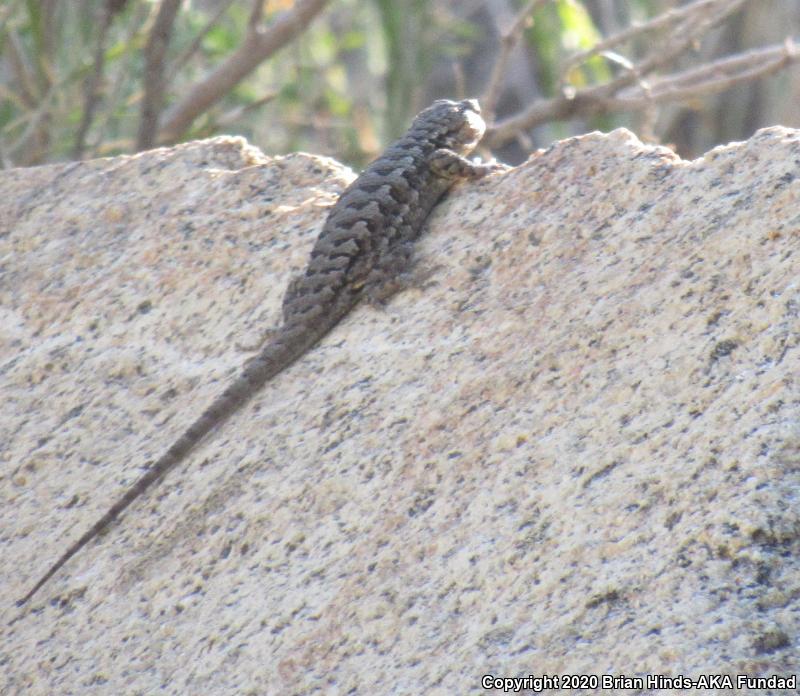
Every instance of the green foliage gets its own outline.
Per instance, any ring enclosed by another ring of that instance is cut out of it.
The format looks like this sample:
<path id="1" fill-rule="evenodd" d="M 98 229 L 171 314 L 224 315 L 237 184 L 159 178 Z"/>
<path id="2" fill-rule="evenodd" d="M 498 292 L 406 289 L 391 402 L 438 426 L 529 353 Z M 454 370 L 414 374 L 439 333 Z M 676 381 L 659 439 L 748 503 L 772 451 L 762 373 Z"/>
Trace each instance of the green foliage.
<path id="1" fill-rule="evenodd" d="M 583 4 L 572 0 L 557 0 L 556 2 L 542 6 L 534 15 L 534 21 L 528 32 L 528 40 L 536 52 L 540 69 L 539 74 L 540 82 L 545 93 L 552 96 L 558 86 L 561 66 L 569 55 L 589 48 L 602 38 Z M 566 75 L 568 83 L 575 87 L 580 87 L 604 81 L 610 78 L 609 70 L 602 58 L 594 57 Z"/>
<path id="2" fill-rule="evenodd" d="M 406 108 L 415 103 L 414 97 L 420 83 L 419 77 L 428 73 L 431 66 L 430 58 L 432 49 L 429 29 L 432 25 L 433 19 L 429 0 L 408 0 L 404 3 L 399 3 L 392 0 L 373 0 L 379 11 L 388 60 L 392 68 L 386 75 L 386 88 L 387 124 L 389 133 L 394 136 L 403 131 L 407 124 Z"/>
<path id="3" fill-rule="evenodd" d="M 334 0 L 330 10 L 312 23 L 302 36 L 234 87 L 225 99 L 194 121 L 185 139 L 222 131 L 243 133 L 270 151 L 306 149 L 328 152 L 361 164 L 376 154 L 384 141 L 404 129 L 412 112 L 418 109 L 426 76 L 443 53 L 465 52 L 473 28 L 466 22 L 453 20 L 454 40 L 435 43 L 450 28 L 433 14 L 433 0 L 410 0 L 401 4 L 390 0 Z M 80 0 L 56 3 L 57 17 L 48 17 L 46 0 L 10 0 L 0 32 L 0 50 L 12 40 L 19 47 L 25 71 L 20 75 L 11 66 L 7 48 L 0 56 L 7 84 L 0 85 L 0 154 L 6 166 L 69 158 L 86 106 L 87 83 L 93 74 L 103 0 Z M 143 47 L 158 3 L 151 0 L 130 0 L 112 22 L 105 42 L 103 78 L 98 87 L 96 113 L 87 136 L 85 156 L 107 155 L 133 150 L 144 81 Z M 168 71 L 167 106 L 181 98 L 191 86 L 237 49 L 245 33 L 251 5 L 247 2 L 234 2 L 202 39 L 197 50 L 173 72 Z M 187 2 L 179 13 L 167 58 L 173 61 L 185 53 L 209 21 L 210 14 Z M 273 16 L 293 3 L 266 3 L 266 26 Z M 267 105 L 249 110 L 248 105 L 262 102 Z"/>
<path id="4" fill-rule="evenodd" d="M 569 56 L 588 49 L 601 40 L 602 36 L 583 3 L 572 0 L 558 0 L 540 7 L 534 15 L 534 22 L 527 35 L 531 46 L 535 48 L 539 66 L 538 77 L 544 93 L 553 97 L 559 89 L 568 86 L 576 89 L 609 81 L 613 77 L 608 65 L 602 56 L 593 56 L 586 61 L 573 67 L 563 76 L 561 66 L 565 64 Z M 592 119 L 591 127 L 606 130 L 614 127 L 613 118 L 605 116 L 598 116 Z M 566 129 L 555 124 L 553 136 L 567 135 Z"/>
<path id="5" fill-rule="evenodd" d="M 400 133 L 431 93 L 458 94 L 454 65 L 480 68 L 464 80 L 470 93 L 483 88 L 475 74 L 488 75 L 495 55 L 480 53 L 492 44 L 495 18 L 486 13 L 464 14 L 466 6 L 452 0 L 334 0 L 295 41 L 267 60 L 192 123 L 182 139 L 225 133 L 241 133 L 270 153 L 304 149 L 333 155 L 360 166 L 377 154 L 386 141 Z M 3 166 L 24 165 L 75 157 L 77 134 L 87 108 L 87 86 L 94 73 L 104 0 L 6 0 L 0 3 L 0 160 Z M 145 78 L 143 53 L 159 0 L 129 0 L 112 21 L 104 44 L 102 81 L 98 84 L 96 109 L 81 157 L 134 151 Z M 584 1 L 556 0 L 539 8 L 524 35 L 540 92 L 551 96 L 565 85 L 578 88 L 609 81 L 615 68 L 599 55 L 561 74 L 566 57 L 595 44 L 601 38 Z M 180 101 L 193 86 L 238 50 L 247 31 L 251 1 L 232 2 L 212 27 L 205 31 L 217 5 L 186 1 L 177 16 L 167 57 L 165 108 Z M 645 19 L 663 8 L 659 0 L 619 1 L 631 19 Z M 295 4 L 289 0 L 265 0 L 264 27 Z M 597 119 L 593 126 L 613 126 L 610 118 Z M 439 89 L 429 88 L 434 74 Z"/>

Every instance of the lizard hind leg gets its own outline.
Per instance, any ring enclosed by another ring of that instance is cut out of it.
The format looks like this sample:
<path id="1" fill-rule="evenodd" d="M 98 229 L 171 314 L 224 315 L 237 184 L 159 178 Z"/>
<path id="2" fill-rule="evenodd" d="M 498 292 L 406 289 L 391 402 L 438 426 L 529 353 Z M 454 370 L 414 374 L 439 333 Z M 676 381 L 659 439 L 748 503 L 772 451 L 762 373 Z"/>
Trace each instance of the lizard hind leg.
<path id="1" fill-rule="evenodd" d="M 288 323 L 293 316 L 294 306 L 294 302 L 300 294 L 301 285 L 303 281 L 304 273 L 301 272 L 294 275 L 289 282 L 282 301 L 282 315 L 284 323 Z"/>
<path id="2" fill-rule="evenodd" d="M 369 305 L 380 308 L 384 307 L 393 296 L 399 292 L 412 288 L 420 288 L 427 283 L 438 267 L 421 263 L 412 257 L 413 242 L 405 242 L 399 244 L 383 255 L 379 262 L 370 272 L 365 280 L 363 294 L 365 300 Z"/>

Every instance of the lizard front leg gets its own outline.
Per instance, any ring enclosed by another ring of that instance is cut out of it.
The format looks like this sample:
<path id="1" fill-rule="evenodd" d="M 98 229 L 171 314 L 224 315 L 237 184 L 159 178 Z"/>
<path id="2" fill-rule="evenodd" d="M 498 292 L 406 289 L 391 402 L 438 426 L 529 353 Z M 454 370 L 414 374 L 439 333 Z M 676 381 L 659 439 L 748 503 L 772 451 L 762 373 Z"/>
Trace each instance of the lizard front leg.
<path id="1" fill-rule="evenodd" d="M 510 166 L 500 163 L 490 163 L 486 164 L 473 162 L 451 150 L 441 148 L 434 151 L 428 160 L 430 168 L 434 174 L 448 180 L 469 179 L 473 180 L 484 177 L 492 173 L 509 170 Z"/>

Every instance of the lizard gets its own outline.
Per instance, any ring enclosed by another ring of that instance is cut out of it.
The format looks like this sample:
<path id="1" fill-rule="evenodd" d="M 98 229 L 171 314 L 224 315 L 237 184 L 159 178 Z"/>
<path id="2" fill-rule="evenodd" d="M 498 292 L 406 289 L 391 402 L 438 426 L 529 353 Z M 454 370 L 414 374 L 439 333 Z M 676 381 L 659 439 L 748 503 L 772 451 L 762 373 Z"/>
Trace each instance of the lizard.
<path id="1" fill-rule="evenodd" d="M 362 299 L 381 305 L 409 280 L 414 246 L 432 209 L 456 181 L 479 178 L 508 167 L 498 163 L 480 164 L 465 158 L 476 148 L 486 129 L 477 99 L 453 101 L 441 98 L 415 116 L 407 133 L 394 142 L 345 189 L 330 210 L 311 251 L 305 270 L 289 283 L 282 304 L 282 323 L 270 333 L 259 353 L 246 362 L 240 374 L 183 433 L 82 536 L 72 543 L 16 605 L 24 605 L 80 550 L 109 527 L 135 500 L 187 457 L 197 444 L 222 424 L 271 379 L 290 366 L 314 346 Z"/>

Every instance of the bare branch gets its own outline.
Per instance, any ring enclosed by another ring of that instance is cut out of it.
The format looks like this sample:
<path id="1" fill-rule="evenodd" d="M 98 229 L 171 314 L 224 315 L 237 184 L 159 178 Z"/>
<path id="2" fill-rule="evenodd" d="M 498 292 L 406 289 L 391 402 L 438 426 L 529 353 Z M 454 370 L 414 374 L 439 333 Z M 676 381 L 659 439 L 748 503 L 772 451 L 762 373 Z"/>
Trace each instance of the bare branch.
<path id="1" fill-rule="evenodd" d="M 585 94 L 594 98 L 606 98 L 615 95 L 622 89 L 641 79 L 652 72 L 669 64 L 681 56 L 689 48 L 712 28 L 736 11 L 749 0 L 717 0 L 714 6 L 697 5 L 696 14 L 675 28 L 664 42 L 655 45 L 646 56 L 635 64 L 632 70 L 624 72 L 606 84 L 591 89 Z"/>
<path id="2" fill-rule="evenodd" d="M 719 0 L 700 0 L 680 8 L 670 10 L 643 23 L 635 23 L 625 29 L 610 37 L 600 41 L 591 48 L 574 55 L 567 60 L 562 69 L 562 86 L 566 81 L 566 76 L 575 66 L 583 63 L 592 57 L 609 50 L 620 44 L 649 32 L 663 29 L 682 20 L 693 20 L 698 12 L 703 12 L 709 9 L 713 9 Z"/>
<path id="3" fill-rule="evenodd" d="M 467 98 L 466 89 L 466 79 L 462 63 L 458 61 L 454 61 L 451 65 L 453 74 L 454 86 L 454 93 L 458 99 L 462 99 Z M 484 103 L 482 99 L 480 103 Z"/>
<path id="4" fill-rule="evenodd" d="M 586 116 L 612 112 L 640 110 L 657 103 L 678 102 L 693 98 L 715 94 L 738 84 L 773 73 L 792 63 L 800 61 L 800 45 L 788 38 L 784 43 L 730 56 L 708 64 L 653 81 L 644 89 L 639 85 L 634 92 L 606 95 L 596 87 L 578 91 L 570 98 L 564 96 L 536 102 L 524 112 L 494 124 L 487 132 L 485 141 L 489 147 L 498 147 L 515 138 L 518 133 L 549 121 L 578 116 Z"/>
<path id="5" fill-rule="evenodd" d="M 30 66 L 27 63 L 20 39 L 15 30 L 8 30 L 7 37 L 6 47 L 9 59 L 10 68 L 17 86 L 20 97 L 28 108 L 34 108 L 37 103 L 37 90 Z"/>
<path id="6" fill-rule="evenodd" d="M 43 53 L 48 59 L 52 59 L 55 54 L 56 44 L 55 23 L 56 15 L 56 11 L 59 0 L 40 0 L 41 21 L 42 45 L 41 49 Z"/>
<path id="7" fill-rule="evenodd" d="M 0 100 L 4 100 L 14 104 L 18 110 L 24 111 L 30 107 L 27 105 L 21 95 L 16 93 L 8 87 L 0 83 Z M 9 127 L 7 123 L 5 127 Z"/>
<path id="8" fill-rule="evenodd" d="M 606 107 L 614 110 L 623 109 L 635 110 L 642 108 L 645 102 L 659 103 L 683 101 L 724 91 L 736 85 L 775 73 L 800 59 L 800 46 L 787 37 L 784 43 L 735 55 L 661 79 L 652 83 L 650 89 L 650 94 L 646 96 L 642 94 L 622 95 L 615 99 L 608 100 Z"/>
<path id="9" fill-rule="evenodd" d="M 184 97 L 166 112 L 161 129 L 159 143 L 171 142 L 177 139 L 191 124 L 194 119 L 223 97 L 239 82 L 259 65 L 303 32 L 313 18 L 327 5 L 330 0 L 297 0 L 293 6 L 279 15 L 272 24 L 265 28 L 250 27 L 242 44 L 221 64 L 203 79 L 194 85 Z"/>
<path id="10" fill-rule="evenodd" d="M 486 120 L 490 122 L 494 119 L 496 106 L 500 90 L 506 71 L 510 55 L 514 48 L 518 44 L 524 28 L 530 24 L 531 20 L 530 16 L 537 8 L 551 0 L 529 0 L 528 4 L 523 8 L 519 12 L 506 30 L 501 33 L 500 42 L 500 51 L 494 63 L 487 87 L 480 99 Z"/>
<path id="11" fill-rule="evenodd" d="M 265 0 L 252 0 L 253 4 L 252 3 L 251 13 L 248 22 L 249 28 L 252 30 L 257 30 L 263 17 L 264 4 Z"/>
<path id="12" fill-rule="evenodd" d="M 176 75 L 200 48 L 203 40 L 208 33 L 215 27 L 222 17 L 228 10 L 235 0 L 224 0 L 220 4 L 212 18 L 208 21 L 185 51 L 175 60 L 171 70 L 172 75 Z"/>
<path id="13" fill-rule="evenodd" d="M 174 22 L 182 0 L 162 0 L 154 23 L 150 32 L 145 50 L 144 94 L 136 148 L 142 150 L 152 147 L 157 142 L 158 124 L 163 102 L 165 88 L 164 73 L 166 52 L 171 38 Z"/>
<path id="14" fill-rule="evenodd" d="M 101 156 L 121 151 L 134 152 L 136 133 L 117 134 L 112 125 L 120 111 L 127 109 L 126 101 L 129 97 L 127 80 L 120 79 L 120 72 L 124 75 L 129 74 L 129 69 L 121 61 L 116 67 L 116 72 L 112 72 L 111 65 L 107 66 L 109 73 L 109 80 L 105 85 L 105 91 L 103 95 L 103 108 L 98 111 L 94 119 L 95 143 L 92 147 L 92 156 Z M 117 42 L 128 56 L 139 50 L 134 47 L 142 42 L 141 38 L 149 30 L 148 18 L 152 13 L 152 5 L 136 2 L 131 4 L 131 13 L 123 24 L 118 27 L 125 33 Z M 123 0 L 110 0 L 117 5 Z M 116 133 L 110 140 L 110 132 Z"/>
<path id="15" fill-rule="evenodd" d="M 241 106 L 239 106 L 221 115 L 216 121 L 214 131 L 225 128 L 240 121 L 243 116 L 269 103 L 279 94 L 275 91 L 270 91 L 263 96 L 253 101 Z"/>
<path id="16" fill-rule="evenodd" d="M 5 149 L 6 156 L 10 157 L 16 166 L 30 166 L 38 163 L 45 157 L 47 141 L 42 142 L 42 132 L 50 115 L 50 110 L 53 104 L 58 86 L 52 83 L 47 93 L 39 101 L 35 108 L 27 111 L 21 119 L 22 122 L 27 121 L 27 126 L 17 140 Z M 7 125 L 7 129 L 14 128 L 18 125 L 16 121 Z"/>
<path id="17" fill-rule="evenodd" d="M 38 34 L 37 51 L 30 56 L 31 60 L 27 61 L 24 49 L 16 32 L 10 29 L 7 34 L 8 39 L 6 43 L 12 72 L 17 82 L 19 95 L 25 102 L 30 112 L 29 126 L 21 139 L 24 165 L 34 165 L 39 163 L 45 158 L 50 146 L 51 138 L 51 122 L 52 90 L 55 79 L 53 60 L 55 40 L 55 17 L 58 0 L 41 0 L 40 7 L 41 21 Z"/>
<path id="18" fill-rule="evenodd" d="M 84 106 L 73 149 L 73 159 L 81 159 L 84 153 L 86 137 L 94 119 L 95 110 L 100 99 L 100 86 L 102 82 L 105 65 L 105 56 L 108 33 L 115 14 L 123 10 L 127 0 L 105 0 L 97 10 L 99 27 L 92 70 L 91 74 L 86 79 L 84 95 Z"/>
<path id="19" fill-rule="evenodd" d="M 638 84 L 641 99 L 646 99 L 650 88 L 644 77 L 679 58 L 695 42 L 712 28 L 741 7 L 747 0 L 698 0 L 677 15 L 680 21 L 663 41 L 655 43 L 647 54 L 639 62 L 631 63 L 617 76 L 607 83 L 578 90 L 566 87 L 560 96 L 535 102 L 523 112 L 493 125 L 488 130 L 486 140 L 490 147 L 507 142 L 519 132 L 549 121 L 608 112 L 617 108 L 612 106 L 615 98 L 625 89 L 634 84 Z M 662 17 L 658 17 L 634 29 L 622 31 L 627 41 L 654 28 L 673 24 Z M 601 44 L 608 46 L 620 43 L 613 37 Z M 626 59 L 620 57 L 616 62 L 624 65 Z"/>
<path id="20" fill-rule="evenodd" d="M 5 33 L 8 20 L 17 9 L 16 6 L 19 0 L 11 0 L 6 3 L 4 7 L 0 8 L 0 34 Z"/>

